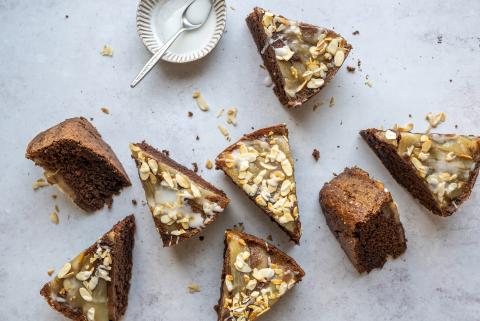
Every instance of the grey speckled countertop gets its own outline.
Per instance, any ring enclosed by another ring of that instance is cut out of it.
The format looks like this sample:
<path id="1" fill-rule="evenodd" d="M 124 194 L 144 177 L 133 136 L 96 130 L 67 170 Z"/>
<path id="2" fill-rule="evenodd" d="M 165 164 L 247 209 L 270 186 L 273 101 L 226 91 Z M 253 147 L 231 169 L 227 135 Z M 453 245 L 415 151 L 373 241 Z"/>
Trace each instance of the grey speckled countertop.
<path id="1" fill-rule="evenodd" d="M 229 2 L 227 31 L 217 48 L 204 60 L 187 65 L 161 64 L 133 91 L 128 84 L 149 57 L 135 31 L 136 1 L 114 0 L 27 1 L 0 0 L 0 174 L 1 205 L 0 210 L 0 320 L 65 320 L 51 310 L 39 295 L 39 288 L 48 280 L 47 269 L 61 267 L 64 262 L 86 247 L 126 214 L 135 213 L 138 224 L 129 305 L 124 320 L 207 321 L 216 319 L 213 309 L 219 294 L 224 230 L 239 222 L 245 222 L 246 231 L 264 238 L 271 233 L 275 244 L 299 261 L 307 273 L 304 281 L 283 298 L 281 303 L 262 318 L 266 321 L 307 320 L 480 320 L 480 193 L 477 185 L 470 199 L 452 218 L 440 218 L 430 214 L 396 183 L 358 135 L 361 128 L 415 122 L 417 131 L 426 129 L 424 115 L 428 112 L 446 111 L 447 121 L 437 131 L 480 134 L 480 1 L 402 1 L 268 1 L 238 0 Z M 261 61 L 244 21 L 245 16 L 256 4 L 291 17 L 334 28 L 355 46 L 345 65 L 355 65 L 361 59 L 361 69 L 350 75 L 343 66 L 333 82 L 312 101 L 299 110 L 289 111 L 281 107 L 270 89 L 262 85 L 266 72 L 259 68 Z M 234 140 L 250 130 L 281 122 L 288 123 L 296 165 L 299 203 L 304 229 L 300 247 L 290 244 L 285 235 L 218 171 L 204 169 L 206 158 L 213 159 L 228 143 L 215 127 L 225 120 L 214 117 L 218 107 L 238 107 L 238 127 L 227 126 Z M 50 187 L 34 192 L 30 186 L 43 172 L 24 157 L 26 145 L 35 134 L 66 118 L 79 115 L 90 118 L 125 166 L 134 184 L 114 200 L 113 208 L 86 216 L 61 195 L 55 202 L 51 197 L 57 191 Z M 398 203 L 408 239 L 408 250 L 404 255 L 367 275 L 358 275 L 327 228 L 318 203 L 318 190 L 333 174 L 350 165 L 359 165 L 384 182 Z M 204 177 L 225 190 L 233 201 L 218 221 L 204 232 L 205 240 L 194 239 L 173 249 L 163 249 L 147 208 L 142 206 L 133 207 L 130 199 L 144 200 L 143 192 L 129 155 L 128 142 L 144 140 L 159 148 L 170 150 L 173 158 L 184 164 L 199 162 Z M 199 111 L 190 96 L 199 88 L 213 109 L 207 113 Z M 60 208 L 58 227 L 50 222 L 49 216 L 56 203 Z M 114 48 L 113 58 L 100 56 L 99 52 L 105 43 Z M 188 294 L 187 285 L 192 282 L 200 284 L 201 293 Z M 320 150 L 321 158 L 316 164 L 311 155 L 313 147 Z M 328 101 L 331 96 L 336 96 L 336 105 L 329 109 Z M 371 89 L 364 84 L 367 75 L 374 85 Z M 100 107 L 109 107 L 111 115 L 101 113 Z M 325 103 L 314 112 L 312 106 L 320 102 Z"/>

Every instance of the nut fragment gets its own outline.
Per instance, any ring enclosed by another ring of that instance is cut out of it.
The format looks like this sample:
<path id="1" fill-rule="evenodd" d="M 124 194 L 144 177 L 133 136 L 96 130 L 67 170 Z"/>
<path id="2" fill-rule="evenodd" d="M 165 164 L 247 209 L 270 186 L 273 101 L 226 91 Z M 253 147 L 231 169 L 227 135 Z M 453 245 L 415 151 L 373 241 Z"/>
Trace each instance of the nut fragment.
<path id="1" fill-rule="evenodd" d="M 205 165 L 207 169 L 211 169 L 213 168 L 213 164 L 211 160 L 209 159 L 207 159 L 206 164 L 207 165 Z"/>
<path id="2" fill-rule="evenodd" d="M 208 103 L 205 100 L 199 91 L 195 91 L 192 96 L 196 101 L 197 105 L 201 111 L 208 111 L 209 109 Z"/>
<path id="3" fill-rule="evenodd" d="M 86 288 L 83 287 L 79 289 L 80 296 L 86 301 L 89 302 L 93 301 L 93 298 L 91 294 Z"/>
<path id="4" fill-rule="evenodd" d="M 100 52 L 101 55 L 103 56 L 107 56 L 112 57 L 113 55 L 113 48 L 107 45 L 104 45 L 101 51 Z"/>
<path id="5" fill-rule="evenodd" d="M 443 112 L 437 113 L 439 114 L 434 114 L 430 112 L 426 115 L 426 119 L 429 123 L 432 128 L 436 128 L 438 125 L 446 120 L 446 114 Z"/>
<path id="6" fill-rule="evenodd" d="M 95 309 L 96 308 L 92 307 L 87 310 L 87 317 L 88 321 L 94 321 L 95 319 Z"/>
<path id="7" fill-rule="evenodd" d="M 44 180 L 46 179 L 41 178 L 39 179 L 37 179 L 32 185 L 33 190 L 37 190 L 37 189 L 50 185 Z"/>
<path id="8" fill-rule="evenodd" d="M 58 225 L 59 223 L 59 218 L 56 212 L 55 211 L 51 213 L 50 216 L 50 221 L 53 223 Z"/>
<path id="9" fill-rule="evenodd" d="M 198 284 L 192 283 L 188 285 L 188 290 L 190 294 L 196 293 L 201 291 L 200 286 Z"/>
<path id="10" fill-rule="evenodd" d="M 70 263 L 66 263 L 60 270 L 57 276 L 57 278 L 61 279 L 65 277 L 70 271 L 72 266 L 71 265 Z"/>
<path id="11" fill-rule="evenodd" d="M 237 110 L 236 108 L 231 108 L 227 110 L 227 123 L 236 126 L 237 124 L 236 120 Z"/>

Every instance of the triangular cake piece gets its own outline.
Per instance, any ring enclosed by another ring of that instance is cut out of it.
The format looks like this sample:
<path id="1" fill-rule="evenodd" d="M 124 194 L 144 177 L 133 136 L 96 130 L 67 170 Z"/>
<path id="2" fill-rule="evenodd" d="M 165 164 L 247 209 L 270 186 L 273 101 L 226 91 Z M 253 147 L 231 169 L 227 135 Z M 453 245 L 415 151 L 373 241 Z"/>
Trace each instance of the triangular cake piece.
<path id="1" fill-rule="evenodd" d="M 296 186 L 294 172 L 294 162 L 289 145 L 288 130 L 285 124 L 260 129 L 244 136 L 237 142 L 227 148 L 217 156 L 216 163 L 217 169 L 222 169 L 249 197 L 258 206 L 290 236 L 291 240 L 298 244 L 301 236 L 301 225 L 296 194 Z"/>
<path id="2" fill-rule="evenodd" d="M 300 106 L 315 95 L 332 79 L 347 57 L 352 47 L 347 41 L 334 31 L 309 24 L 291 20 L 258 7 L 247 17 L 246 21 L 259 51 L 263 59 L 264 65 L 268 71 L 274 85 L 273 89 L 282 104 L 290 108 Z"/>
<path id="3" fill-rule="evenodd" d="M 386 130 L 369 129 L 359 132 L 397 181 L 402 185 L 429 210 L 440 216 L 451 216 L 469 196 L 477 178 L 480 164 L 480 138 L 475 136 L 468 136 L 449 134 L 431 134 L 413 133 L 396 130 Z"/>
<path id="4" fill-rule="evenodd" d="M 236 231 L 226 230 L 224 260 L 220 298 L 219 303 L 215 308 L 218 314 L 218 321 L 242 321 L 246 320 L 253 321 L 266 312 L 289 290 L 296 284 L 301 281 L 305 274 L 301 267 L 290 257 L 269 243 L 254 236 Z"/>
<path id="5" fill-rule="evenodd" d="M 45 298 L 50 306 L 68 318 L 77 321 L 118 321 L 124 314 L 127 307 L 132 265 L 132 251 L 134 243 L 135 221 L 134 215 L 130 215 L 118 223 L 95 243 L 63 266 L 52 281 L 44 285 L 40 292 Z"/>
<path id="6" fill-rule="evenodd" d="M 26 153 L 26 157 L 45 169 L 45 177 L 49 183 L 55 185 L 72 199 L 79 207 L 88 212 L 92 212 L 101 209 L 105 204 L 110 207 L 113 201 L 112 196 L 119 193 L 122 188 L 131 185 L 130 181 L 122 165 L 108 144 L 102 138 L 94 126 L 84 117 L 68 119 L 49 129 L 40 133 L 29 143 Z"/>
<path id="7" fill-rule="evenodd" d="M 225 209 L 229 202 L 226 194 L 209 183 L 192 171 L 174 161 L 164 153 L 160 152 L 144 142 L 130 145 L 132 156 L 137 166 L 140 178 L 144 188 L 148 205 L 151 211 L 157 229 L 161 236 L 164 247 L 173 246 L 196 235 L 208 225 L 214 222 L 220 213 Z"/>

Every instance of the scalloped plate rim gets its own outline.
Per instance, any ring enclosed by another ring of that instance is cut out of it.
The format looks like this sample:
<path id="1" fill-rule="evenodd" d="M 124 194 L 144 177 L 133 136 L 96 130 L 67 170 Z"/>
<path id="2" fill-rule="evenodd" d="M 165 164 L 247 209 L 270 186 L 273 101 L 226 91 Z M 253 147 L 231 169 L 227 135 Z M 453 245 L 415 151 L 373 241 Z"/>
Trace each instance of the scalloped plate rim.
<path id="1" fill-rule="evenodd" d="M 184 63 L 196 61 L 206 56 L 216 47 L 223 35 L 225 30 L 226 24 L 227 9 L 225 0 L 215 0 L 213 12 L 216 16 L 216 24 L 214 32 L 209 41 L 205 46 L 193 52 L 186 54 L 177 54 L 167 51 L 161 59 L 168 62 L 177 63 Z M 158 48 L 162 43 L 159 43 L 157 37 L 155 37 L 150 23 L 152 10 L 161 0 L 140 0 L 136 12 L 136 24 L 137 32 L 145 47 L 153 54 L 155 53 Z M 148 11 L 143 9 L 142 7 L 146 2 L 150 7 Z M 147 31 L 142 30 L 142 26 Z M 149 32 L 152 35 L 148 35 Z"/>

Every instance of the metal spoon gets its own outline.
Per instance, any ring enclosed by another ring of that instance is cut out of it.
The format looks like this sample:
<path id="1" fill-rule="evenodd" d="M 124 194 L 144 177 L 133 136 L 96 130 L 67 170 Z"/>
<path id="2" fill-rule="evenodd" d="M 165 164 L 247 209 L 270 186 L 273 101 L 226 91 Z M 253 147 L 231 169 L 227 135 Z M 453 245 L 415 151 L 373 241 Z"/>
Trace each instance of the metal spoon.
<path id="1" fill-rule="evenodd" d="M 197 29 L 204 25 L 204 24 L 208 19 L 213 8 L 212 1 L 208 1 L 210 5 L 209 11 L 205 16 L 204 20 L 200 22 L 197 21 L 193 22 L 188 19 L 187 12 L 197 0 L 193 0 L 185 9 L 182 14 L 182 26 L 169 40 L 164 43 L 146 64 L 131 84 L 130 87 L 133 88 L 145 77 L 162 57 L 168 49 L 181 34 L 185 31 L 189 31 Z"/>

